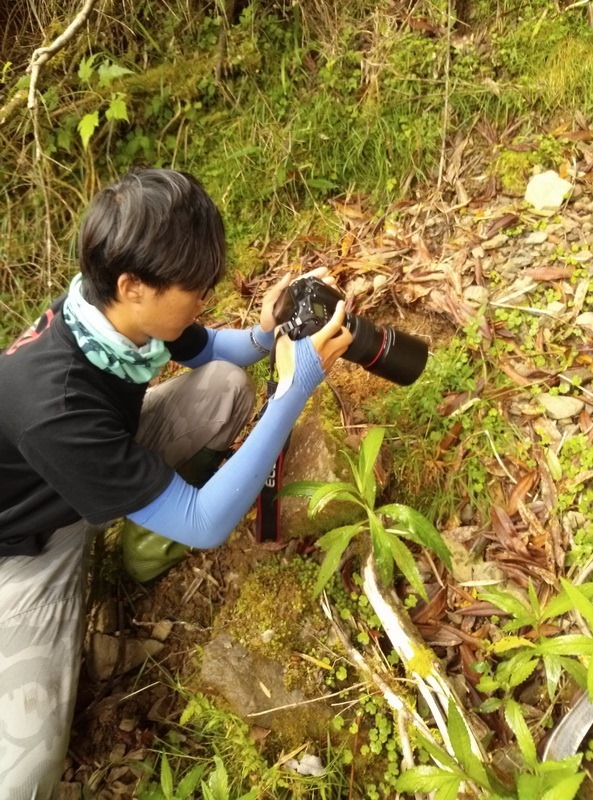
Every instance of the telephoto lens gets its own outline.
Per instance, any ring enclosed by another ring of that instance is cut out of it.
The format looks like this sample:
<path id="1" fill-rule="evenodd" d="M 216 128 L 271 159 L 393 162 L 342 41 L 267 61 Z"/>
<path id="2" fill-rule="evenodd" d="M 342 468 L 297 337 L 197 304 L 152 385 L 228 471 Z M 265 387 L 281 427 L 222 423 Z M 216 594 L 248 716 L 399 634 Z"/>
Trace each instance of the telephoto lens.
<path id="1" fill-rule="evenodd" d="M 424 370 L 428 356 L 428 346 L 424 340 L 390 326 L 378 326 L 361 316 L 346 313 L 345 325 L 353 336 L 353 342 L 344 354 L 344 358 L 358 364 L 371 373 L 404 386 L 412 384 Z M 293 339 L 299 339 L 317 332 L 331 319 L 337 304 L 343 297 L 340 292 L 314 277 L 300 278 L 290 285 L 277 302 L 274 309 L 275 318 L 281 325 L 281 333 L 286 333 Z"/>

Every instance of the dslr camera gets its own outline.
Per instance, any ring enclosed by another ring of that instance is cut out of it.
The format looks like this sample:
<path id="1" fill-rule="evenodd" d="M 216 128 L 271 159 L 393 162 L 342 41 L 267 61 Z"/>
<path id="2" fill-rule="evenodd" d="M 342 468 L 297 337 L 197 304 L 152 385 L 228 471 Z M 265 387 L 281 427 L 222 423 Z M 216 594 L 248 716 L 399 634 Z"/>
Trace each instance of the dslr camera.
<path id="1" fill-rule="evenodd" d="M 422 339 L 388 326 L 378 326 L 361 316 L 346 313 L 345 325 L 352 335 L 353 340 L 343 357 L 358 364 L 371 373 L 404 386 L 412 384 L 424 370 L 428 355 L 428 346 Z M 293 340 L 301 339 L 318 331 L 331 319 L 339 300 L 344 299 L 340 292 L 316 277 L 304 277 L 293 282 L 283 293 L 275 304 L 274 313 L 282 334 L 286 334 Z"/>

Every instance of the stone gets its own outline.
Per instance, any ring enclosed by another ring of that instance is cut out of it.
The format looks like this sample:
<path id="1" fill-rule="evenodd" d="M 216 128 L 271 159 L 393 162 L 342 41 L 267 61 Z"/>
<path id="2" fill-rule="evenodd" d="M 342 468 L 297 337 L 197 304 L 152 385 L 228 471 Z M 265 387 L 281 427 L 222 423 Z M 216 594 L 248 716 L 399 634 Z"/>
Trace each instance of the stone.
<path id="1" fill-rule="evenodd" d="M 310 481 L 331 482 L 349 480 L 348 474 L 340 463 L 339 449 L 344 449 L 344 442 L 332 434 L 330 427 L 332 415 L 336 422 L 340 419 L 337 404 L 328 386 L 321 386 L 315 392 L 293 430 L 290 443 L 283 466 L 282 487 L 296 481 Z M 283 538 L 298 538 L 309 535 L 320 535 L 334 528 L 352 521 L 352 504 L 333 502 L 312 518 L 307 515 L 308 498 L 286 496 L 280 500 L 280 530 Z"/>
<path id="2" fill-rule="evenodd" d="M 165 646 L 160 642 L 152 639 L 126 639 L 123 660 L 118 664 L 120 644 L 120 638 L 101 633 L 95 633 L 92 637 L 87 662 L 87 667 L 89 674 L 94 681 L 101 681 L 109 679 L 112 675 L 115 667 L 117 675 L 123 674 L 143 664 L 147 658 L 156 656 Z"/>
<path id="3" fill-rule="evenodd" d="M 525 239 L 525 244 L 533 244 L 535 245 L 542 244 L 547 241 L 548 235 L 546 231 L 542 230 L 538 230 L 530 233 Z"/>
<path id="4" fill-rule="evenodd" d="M 531 204 L 535 209 L 545 211 L 552 211 L 559 210 L 574 186 L 568 181 L 562 178 L 553 170 L 549 170 L 540 174 L 532 176 L 528 183 L 525 193 L 525 201 Z"/>
<path id="5" fill-rule="evenodd" d="M 505 245 L 508 241 L 509 237 L 503 233 L 499 233 L 490 239 L 483 242 L 482 247 L 484 251 L 489 251 L 497 249 Z"/>
<path id="6" fill-rule="evenodd" d="M 273 730 L 286 725 L 298 712 L 300 725 L 311 731 L 324 730 L 332 713 L 330 707 L 323 701 L 305 704 L 306 697 L 299 689 L 288 690 L 284 683 L 284 667 L 279 663 L 259 653 L 248 650 L 226 633 L 221 633 L 208 643 L 204 649 L 201 671 L 201 680 L 203 685 L 225 699 L 235 713 L 250 722 Z"/>
<path id="7" fill-rule="evenodd" d="M 575 324 L 585 327 L 593 331 L 593 312 L 584 312 L 579 314 L 575 320 Z"/>
<path id="8" fill-rule="evenodd" d="M 173 627 L 173 622 L 170 620 L 161 620 L 155 624 L 152 628 L 152 638 L 157 640 L 163 642 L 167 639 L 171 632 Z"/>
<path id="9" fill-rule="evenodd" d="M 550 418 L 558 420 L 575 417 L 583 410 L 585 405 L 583 401 L 573 397 L 561 395 L 552 395 L 547 393 L 543 393 L 537 396 L 537 402 L 544 407 L 546 413 Z"/>

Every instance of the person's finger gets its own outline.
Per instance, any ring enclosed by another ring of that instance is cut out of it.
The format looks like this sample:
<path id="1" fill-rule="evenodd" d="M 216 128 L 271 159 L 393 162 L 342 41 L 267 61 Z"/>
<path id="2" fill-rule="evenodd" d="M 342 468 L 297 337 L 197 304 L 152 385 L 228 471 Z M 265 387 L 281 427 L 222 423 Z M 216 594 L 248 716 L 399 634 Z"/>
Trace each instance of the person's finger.
<path id="1" fill-rule="evenodd" d="M 324 370 L 327 373 L 338 359 L 344 354 L 352 342 L 352 335 L 346 328 L 342 328 L 340 333 L 323 345 L 318 353 Z"/>
<path id="2" fill-rule="evenodd" d="M 291 277 L 290 273 L 286 273 L 278 283 L 277 283 L 266 292 L 265 299 L 269 300 L 273 300 L 277 299 L 284 290 L 290 285 L 291 281 Z"/>
<path id="3" fill-rule="evenodd" d="M 311 337 L 316 348 L 319 349 L 318 345 L 320 346 L 341 332 L 345 319 L 345 302 L 341 300 L 337 303 L 333 314 L 331 318 L 322 329 L 315 333 Z"/>
<path id="4" fill-rule="evenodd" d="M 294 280 L 298 280 L 302 278 L 309 277 L 314 277 L 322 279 L 328 275 L 329 269 L 326 267 L 318 267 L 299 276 Z"/>

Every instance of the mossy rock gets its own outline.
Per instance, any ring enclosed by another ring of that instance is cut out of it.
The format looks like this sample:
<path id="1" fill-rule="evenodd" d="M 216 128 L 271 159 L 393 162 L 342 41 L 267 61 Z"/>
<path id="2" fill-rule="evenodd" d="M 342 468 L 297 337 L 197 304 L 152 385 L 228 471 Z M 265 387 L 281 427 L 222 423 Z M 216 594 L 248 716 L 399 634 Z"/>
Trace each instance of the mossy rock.
<path id="1" fill-rule="evenodd" d="M 317 481 L 322 482 L 351 481 L 352 477 L 343 451 L 348 451 L 344 441 L 344 434 L 339 427 L 341 423 L 338 404 L 331 390 L 326 384 L 322 384 L 314 393 L 294 428 L 283 468 L 282 486 L 286 487 L 294 481 Z M 308 499 L 288 496 L 281 499 L 280 527 L 283 538 L 290 539 L 312 536 L 317 537 L 330 530 L 356 521 L 356 507 L 349 503 L 331 502 L 317 515 L 310 517 L 308 513 Z"/>

